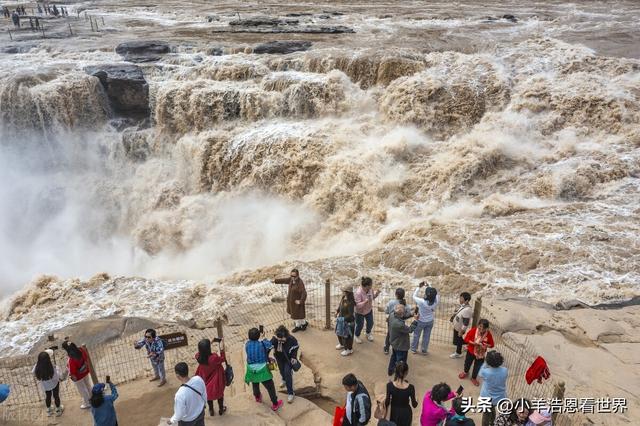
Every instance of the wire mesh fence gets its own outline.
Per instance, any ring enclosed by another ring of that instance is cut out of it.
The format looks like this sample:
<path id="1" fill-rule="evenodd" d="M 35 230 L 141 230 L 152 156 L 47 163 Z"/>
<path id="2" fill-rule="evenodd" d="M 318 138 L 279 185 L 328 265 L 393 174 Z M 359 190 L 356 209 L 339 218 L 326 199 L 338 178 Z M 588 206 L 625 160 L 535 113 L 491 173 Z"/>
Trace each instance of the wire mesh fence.
<path id="1" fill-rule="evenodd" d="M 242 305 L 229 307 L 216 322 L 218 328 L 195 329 L 172 325 L 157 329 L 158 336 L 179 331 L 187 334 L 187 345 L 165 351 L 165 366 L 170 371 L 177 362 L 186 361 L 195 372 L 197 345 L 202 338 L 212 339 L 223 333 L 227 356 L 234 361 L 239 374 L 243 364 L 243 345 L 247 338 L 247 329 L 263 325 L 267 335 L 271 335 L 279 325 L 284 324 L 290 327 L 293 323 L 286 311 L 287 285 L 267 284 L 259 297 L 247 294 Z M 496 342 L 496 349 L 502 353 L 509 372 L 507 390 L 509 398 L 547 399 L 557 398 L 559 386 L 551 380 L 528 385 L 525 380 L 525 373 L 538 354 L 534 347 L 526 338 L 516 337 L 507 332 L 495 318 L 488 307 L 476 303 L 475 308 L 480 308 L 474 319 L 485 318 L 490 321 L 490 328 Z M 123 383 L 153 376 L 153 369 L 144 349 L 134 350 L 134 342 L 143 338 L 143 332 L 138 332 L 87 348 L 99 381 L 104 381 L 104 376 L 109 375 L 114 383 Z M 11 384 L 11 397 L 3 404 L 7 406 L 26 407 L 44 402 L 44 394 L 31 371 L 37 360 L 37 354 L 0 359 L 0 382 Z M 322 329 L 334 328 L 336 312 L 342 293 L 342 285 L 328 282 L 322 283 L 307 283 L 306 316 L 310 326 Z M 439 297 L 431 337 L 431 342 L 452 346 L 453 329 L 449 320 L 459 306 L 458 297 L 444 295 Z M 385 307 L 395 296 L 392 288 L 380 293 L 374 302 L 374 334 L 387 334 Z M 558 415 L 554 424 L 562 426 L 583 424 L 584 417 L 574 415 Z M 77 392 L 70 380 L 61 383 L 61 396 L 63 400 L 78 399 Z M 57 350 L 54 354 L 54 362 L 61 370 L 66 368 L 67 358 L 65 351 Z M 406 299 L 408 304 L 414 306 L 412 289 L 407 289 Z M 237 391 L 232 387 L 232 395 Z"/>

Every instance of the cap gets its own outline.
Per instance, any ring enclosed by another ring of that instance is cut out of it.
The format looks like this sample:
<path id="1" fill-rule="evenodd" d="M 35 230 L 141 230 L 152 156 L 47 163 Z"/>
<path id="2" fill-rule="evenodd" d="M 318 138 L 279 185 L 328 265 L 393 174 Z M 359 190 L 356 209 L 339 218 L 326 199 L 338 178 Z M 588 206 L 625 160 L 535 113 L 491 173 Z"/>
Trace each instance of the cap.
<path id="1" fill-rule="evenodd" d="M 95 394 L 97 395 L 102 394 L 105 388 L 105 384 L 103 383 L 97 383 L 99 384 L 95 384 L 92 389 L 92 394 Z"/>
<path id="2" fill-rule="evenodd" d="M 532 422 L 537 425 L 543 424 L 547 422 L 551 421 L 551 416 L 548 409 L 544 409 L 539 411 L 535 411 L 529 415 L 529 420 Z"/>
<path id="3" fill-rule="evenodd" d="M 351 284 L 345 284 L 343 285 L 342 285 L 341 289 L 344 293 L 344 291 L 353 292 L 353 285 Z"/>
<path id="4" fill-rule="evenodd" d="M 9 385 L 4 384 L 0 384 L 0 402 L 4 402 L 8 397 L 10 393 L 10 389 Z"/>

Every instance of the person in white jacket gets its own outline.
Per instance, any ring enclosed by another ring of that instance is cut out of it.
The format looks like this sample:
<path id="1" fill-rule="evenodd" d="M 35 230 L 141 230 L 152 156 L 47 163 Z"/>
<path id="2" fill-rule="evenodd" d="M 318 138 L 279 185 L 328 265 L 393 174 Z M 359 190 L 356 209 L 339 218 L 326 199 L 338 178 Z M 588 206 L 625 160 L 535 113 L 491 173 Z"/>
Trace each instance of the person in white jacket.
<path id="1" fill-rule="evenodd" d="M 45 393 L 45 400 L 48 416 L 52 416 L 54 413 L 52 406 L 51 408 L 52 396 L 55 403 L 55 416 L 61 416 L 64 410 L 64 406 L 61 403 L 59 394 L 60 386 L 60 381 L 64 379 L 57 367 L 54 366 L 51 360 L 53 353 L 52 349 L 49 349 L 39 354 L 37 362 L 32 371 L 36 378 L 40 383 Z"/>
<path id="2" fill-rule="evenodd" d="M 185 362 L 181 362 L 175 365 L 175 373 L 178 380 L 182 383 L 175 395 L 174 402 L 174 414 L 166 424 L 177 424 L 180 426 L 205 426 L 205 408 L 207 405 L 206 385 L 202 378 L 198 375 L 189 378 L 188 366 Z"/>
<path id="3" fill-rule="evenodd" d="M 416 354 L 419 341 L 422 333 L 421 354 L 427 355 L 431 332 L 433 328 L 436 308 L 439 302 L 439 297 L 435 288 L 432 287 L 423 281 L 419 285 L 415 290 L 413 294 L 413 299 L 419 314 L 418 325 L 414 332 L 413 339 L 411 345 L 411 353 Z M 424 291 L 424 299 L 418 295 Z M 425 290 L 422 289 L 426 286 Z"/>

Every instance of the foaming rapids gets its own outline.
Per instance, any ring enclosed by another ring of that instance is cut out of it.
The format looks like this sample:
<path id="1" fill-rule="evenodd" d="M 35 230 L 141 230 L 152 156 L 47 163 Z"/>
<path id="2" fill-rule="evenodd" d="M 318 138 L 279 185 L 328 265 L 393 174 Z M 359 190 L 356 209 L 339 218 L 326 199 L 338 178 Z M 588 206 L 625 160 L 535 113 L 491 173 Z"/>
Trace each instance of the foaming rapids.
<path id="1" fill-rule="evenodd" d="M 38 333 L 83 319 L 141 311 L 155 317 L 178 320 L 186 309 L 195 321 L 209 321 L 238 284 L 261 289 L 269 278 L 296 263 L 309 279 L 347 281 L 367 273 L 384 287 L 426 278 L 445 293 L 469 290 L 498 294 L 530 295 L 550 302 L 577 297 L 591 303 L 629 298 L 638 293 L 640 250 L 637 242 L 640 163 L 640 74 L 637 60 L 599 56 L 589 49 L 552 39 L 533 38 L 481 53 L 323 48 L 286 55 L 256 55 L 239 48 L 223 57 L 202 57 L 200 53 L 179 52 L 141 68 L 149 88 L 149 118 L 119 117 L 101 80 L 81 71 L 86 63 L 70 54 L 66 70 L 16 73 L 0 78 L 0 274 L 6 310 L 0 329 L 21 352 L 34 342 L 25 332 L 36 323 Z M 45 326 L 41 322 L 57 308 L 62 318 Z M 58 278 L 37 279 L 20 291 L 39 274 L 53 274 Z M 152 305 L 142 304 L 159 293 L 163 295 Z"/>

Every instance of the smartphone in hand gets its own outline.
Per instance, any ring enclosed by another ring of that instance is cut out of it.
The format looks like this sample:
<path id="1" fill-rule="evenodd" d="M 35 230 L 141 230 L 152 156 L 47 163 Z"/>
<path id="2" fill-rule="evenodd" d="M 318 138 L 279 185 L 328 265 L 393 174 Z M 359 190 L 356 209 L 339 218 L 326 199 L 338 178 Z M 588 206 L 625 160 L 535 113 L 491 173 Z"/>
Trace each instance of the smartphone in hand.
<path id="1" fill-rule="evenodd" d="M 111 382 L 110 377 L 108 374 L 105 379 L 106 383 L 110 383 Z"/>
<path id="2" fill-rule="evenodd" d="M 456 392 L 456 393 L 458 396 L 461 395 L 464 389 L 462 385 L 460 385 Z"/>
<path id="3" fill-rule="evenodd" d="M 216 336 L 213 340 L 214 343 L 218 343 L 222 341 L 222 338 L 217 337 Z"/>
<path id="4" fill-rule="evenodd" d="M 264 334 L 264 327 L 263 325 L 259 325 L 259 330 L 261 334 Z"/>

